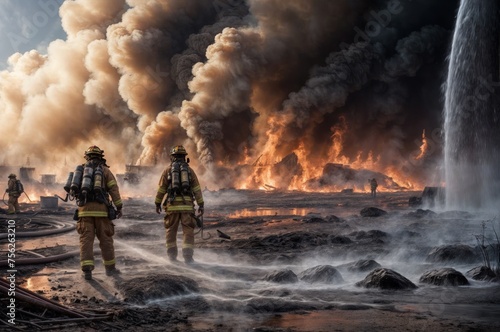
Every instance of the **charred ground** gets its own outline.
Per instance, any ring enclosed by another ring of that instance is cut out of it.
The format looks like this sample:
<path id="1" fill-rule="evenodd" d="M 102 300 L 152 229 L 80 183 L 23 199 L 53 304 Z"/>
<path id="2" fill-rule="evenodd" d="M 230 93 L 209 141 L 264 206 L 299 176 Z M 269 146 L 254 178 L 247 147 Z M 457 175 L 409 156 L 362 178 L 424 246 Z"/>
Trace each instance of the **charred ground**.
<path id="1" fill-rule="evenodd" d="M 123 273 L 116 279 L 105 276 L 103 267 L 98 261 L 92 282 L 85 282 L 79 270 L 78 256 L 42 265 L 18 265 L 17 283 L 51 300 L 81 312 L 108 315 L 105 320 L 38 325 L 56 330 L 215 331 L 362 331 L 374 330 L 493 331 L 500 327 L 500 287 L 497 281 L 473 279 L 467 271 L 484 264 L 475 236 L 482 233 L 483 222 L 491 218 L 488 214 L 409 208 L 409 198 L 419 193 L 380 193 L 375 199 L 364 193 L 353 194 L 224 190 L 214 192 L 206 191 L 205 229 L 196 236 L 195 265 L 169 264 L 166 254 L 162 217 L 156 214 L 150 198 L 125 200 L 125 218 L 116 221 L 115 245 L 118 264 Z M 39 237 L 17 237 L 18 260 L 36 257 L 33 253 L 49 257 L 78 250 L 78 238 L 75 231 Z M 36 204 L 23 206 L 29 211 L 16 217 L 17 232 L 70 227 L 73 207 L 64 205 L 57 211 L 40 211 Z M 358 285 L 376 269 L 382 274 L 392 270 L 418 287 L 405 289 L 366 288 Z M 420 279 L 427 272 L 451 267 L 466 278 L 469 284 L 464 286 L 429 284 Z M 18 319 L 36 323 L 40 319 L 18 311 Z M 19 309 L 40 314 L 35 306 L 19 302 Z M 21 328 L 37 328 L 29 323 L 18 323 Z M 97 261 L 101 258 L 96 240 L 95 250 Z M 7 249 L 2 239 L 2 252 Z"/>

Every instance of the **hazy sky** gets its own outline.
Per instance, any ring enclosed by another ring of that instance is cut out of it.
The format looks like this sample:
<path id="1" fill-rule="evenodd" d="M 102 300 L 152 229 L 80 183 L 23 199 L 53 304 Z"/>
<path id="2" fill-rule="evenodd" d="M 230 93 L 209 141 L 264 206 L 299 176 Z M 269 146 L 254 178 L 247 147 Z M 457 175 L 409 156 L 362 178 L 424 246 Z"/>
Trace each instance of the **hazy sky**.
<path id="1" fill-rule="evenodd" d="M 45 55 L 47 46 L 50 42 L 56 39 L 65 39 L 66 35 L 61 26 L 61 22 L 59 14 L 59 7 L 64 0 L 0 0 L 0 69 L 5 69 L 7 66 L 7 59 L 13 54 L 17 52 L 23 53 L 34 49 Z"/>

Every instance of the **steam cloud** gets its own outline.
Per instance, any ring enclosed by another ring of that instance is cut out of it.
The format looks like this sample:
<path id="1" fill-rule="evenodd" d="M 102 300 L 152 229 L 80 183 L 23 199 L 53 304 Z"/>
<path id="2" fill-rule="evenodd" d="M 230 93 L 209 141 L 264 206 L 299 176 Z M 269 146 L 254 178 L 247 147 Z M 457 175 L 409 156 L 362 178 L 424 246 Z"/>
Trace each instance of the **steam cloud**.
<path id="1" fill-rule="evenodd" d="M 218 187 L 236 185 L 252 173 L 233 166 L 254 163 L 258 159 L 271 165 L 293 152 L 302 151 L 298 160 L 305 169 L 339 161 L 350 163 L 370 161 L 377 172 L 395 169 L 416 173 L 422 169 L 410 162 L 419 148 L 417 142 L 424 128 L 430 131 L 440 126 L 442 109 L 439 93 L 444 65 L 456 3 L 436 4 L 431 0 L 418 3 L 400 1 L 401 12 L 393 15 L 367 40 L 359 41 L 356 32 L 364 29 L 367 22 L 377 22 L 373 15 L 390 5 L 385 1 L 329 1 L 231 0 L 169 0 L 141 1 L 129 0 L 89 1 L 76 0 L 63 2 L 60 13 L 67 39 L 51 42 L 46 55 L 33 51 L 9 57 L 10 67 L 0 73 L 0 111 L 2 115 L 0 164 L 20 165 L 29 157 L 34 164 L 59 164 L 63 161 L 80 162 L 83 151 L 94 143 L 103 148 L 111 165 L 130 163 L 150 164 L 165 161 L 168 150 L 173 145 L 184 144 L 195 167 L 209 186 Z M 419 10 L 435 12 L 418 23 L 408 18 Z M 441 153 L 434 153 L 433 158 L 438 159 Z"/>

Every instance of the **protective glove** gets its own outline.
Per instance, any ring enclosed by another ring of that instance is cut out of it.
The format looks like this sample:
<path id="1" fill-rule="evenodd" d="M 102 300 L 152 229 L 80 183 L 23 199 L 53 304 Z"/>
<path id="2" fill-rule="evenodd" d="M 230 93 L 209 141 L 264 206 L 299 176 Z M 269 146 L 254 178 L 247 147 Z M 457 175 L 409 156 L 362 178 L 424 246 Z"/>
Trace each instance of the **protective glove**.
<path id="1" fill-rule="evenodd" d="M 161 204 L 159 203 L 154 204 L 156 205 L 156 213 L 159 214 L 160 214 L 162 210 L 161 208 Z"/>
<path id="2" fill-rule="evenodd" d="M 117 210 L 116 219 L 120 219 L 122 216 L 122 209 L 119 209 Z"/>
<path id="3" fill-rule="evenodd" d="M 200 205 L 198 208 L 198 213 L 199 215 L 203 215 L 204 211 L 204 205 Z"/>

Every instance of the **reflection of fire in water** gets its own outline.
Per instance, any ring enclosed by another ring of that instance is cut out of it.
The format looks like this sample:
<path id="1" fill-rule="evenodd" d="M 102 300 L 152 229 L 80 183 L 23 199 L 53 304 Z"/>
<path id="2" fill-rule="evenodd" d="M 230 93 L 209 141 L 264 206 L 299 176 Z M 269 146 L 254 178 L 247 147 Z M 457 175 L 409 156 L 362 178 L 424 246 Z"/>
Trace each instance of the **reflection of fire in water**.
<path id="1" fill-rule="evenodd" d="M 51 284 L 47 276 L 34 276 L 26 279 L 26 284 L 22 286 L 26 288 L 29 290 L 34 291 L 42 289 L 50 289 Z"/>
<path id="2" fill-rule="evenodd" d="M 244 209 L 227 214 L 228 219 L 229 218 L 254 217 L 262 216 L 266 216 L 281 215 L 279 216 L 288 215 L 304 216 L 306 215 L 317 210 L 318 209 L 304 208 L 288 208 L 290 209 L 282 208 L 278 209 L 266 208 L 258 208 L 256 209 Z"/>

